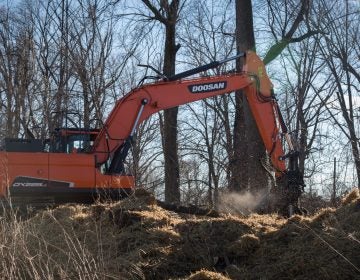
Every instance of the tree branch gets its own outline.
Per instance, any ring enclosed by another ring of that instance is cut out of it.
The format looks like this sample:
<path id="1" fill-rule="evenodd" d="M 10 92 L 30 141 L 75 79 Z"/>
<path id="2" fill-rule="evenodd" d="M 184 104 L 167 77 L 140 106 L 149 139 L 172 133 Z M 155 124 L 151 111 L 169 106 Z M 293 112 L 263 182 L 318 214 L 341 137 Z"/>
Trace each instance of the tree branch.
<path id="1" fill-rule="evenodd" d="M 151 11 L 154 15 L 154 18 L 159 21 L 166 25 L 167 23 L 167 19 L 162 15 L 158 9 L 151 4 L 149 0 L 142 0 L 142 1 Z"/>

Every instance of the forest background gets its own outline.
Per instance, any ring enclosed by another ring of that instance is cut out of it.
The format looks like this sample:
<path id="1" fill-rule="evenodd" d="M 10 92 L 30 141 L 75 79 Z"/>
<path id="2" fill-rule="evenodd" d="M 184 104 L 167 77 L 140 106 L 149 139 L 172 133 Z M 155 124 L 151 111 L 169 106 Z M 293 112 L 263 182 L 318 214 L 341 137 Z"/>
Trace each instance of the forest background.
<path id="1" fill-rule="evenodd" d="M 137 64 L 148 64 L 165 73 L 179 72 L 236 54 L 236 39 L 241 35 L 236 27 L 236 1 L 197 0 L 160 1 L 52 0 L 43 1 L 35 0 L 7 1 L 1 0 L 0 7 L 0 137 L 47 138 L 55 127 L 63 126 L 66 120 L 83 128 L 100 127 L 117 100 L 137 85 L 144 75 L 154 75 L 149 69 L 141 68 Z M 300 169 L 304 173 L 307 187 L 306 192 L 311 196 L 338 197 L 354 186 L 360 187 L 359 123 L 360 111 L 359 36 L 360 2 L 349 0 L 288 1 L 254 0 L 252 4 L 252 15 L 257 52 L 267 65 L 267 70 L 274 85 L 277 98 L 300 154 Z M 145 187 L 168 201 L 199 205 L 215 205 L 222 190 L 233 188 L 235 173 L 234 162 L 249 174 L 238 188 L 245 190 L 269 187 L 273 182 L 268 176 L 260 183 L 255 181 L 259 164 L 267 160 L 251 152 L 253 140 L 249 135 L 254 126 L 250 121 L 244 120 L 243 140 L 239 144 L 236 139 L 237 127 L 236 111 L 238 104 L 234 93 L 186 105 L 154 116 L 139 127 L 128 163 L 128 170 L 135 176 L 137 185 Z M 200 75 L 213 75 L 234 69 L 236 64 L 229 63 Z M 236 148 L 240 145 L 248 153 L 237 159 Z M 169 37 L 174 46 L 170 53 L 165 50 Z M 175 61 L 174 65 L 166 63 L 169 57 Z M 65 112 L 71 113 L 67 118 Z"/>

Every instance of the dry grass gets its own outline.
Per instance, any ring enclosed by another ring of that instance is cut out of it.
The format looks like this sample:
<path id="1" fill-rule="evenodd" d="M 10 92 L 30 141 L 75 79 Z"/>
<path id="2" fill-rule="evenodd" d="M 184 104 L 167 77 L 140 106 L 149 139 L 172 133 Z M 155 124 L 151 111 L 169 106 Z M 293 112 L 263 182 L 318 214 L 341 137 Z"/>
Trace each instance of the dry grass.
<path id="1" fill-rule="evenodd" d="M 353 279 L 360 276 L 360 254 L 358 253 L 360 244 L 360 199 L 358 193 L 337 209 L 327 208 L 310 217 L 295 216 L 287 220 L 275 215 L 252 215 L 248 217 L 225 215 L 215 218 L 187 215 L 181 216 L 158 207 L 153 197 L 144 193 L 139 193 L 135 196 L 113 204 L 100 204 L 91 206 L 65 205 L 52 210 L 43 211 L 26 220 L 18 220 L 15 215 L 7 215 L 0 218 L 0 279 L 314 279 Z"/>
<path id="2" fill-rule="evenodd" d="M 188 277 L 188 280 L 228 280 L 231 278 L 226 277 L 220 273 L 204 270 L 201 270 L 193 274 Z"/>
<path id="3" fill-rule="evenodd" d="M 359 198 L 360 194 L 359 193 L 359 189 L 357 188 L 355 188 L 351 190 L 342 200 L 342 202 L 341 200 L 342 205 L 346 205 L 351 203 L 355 200 Z"/>

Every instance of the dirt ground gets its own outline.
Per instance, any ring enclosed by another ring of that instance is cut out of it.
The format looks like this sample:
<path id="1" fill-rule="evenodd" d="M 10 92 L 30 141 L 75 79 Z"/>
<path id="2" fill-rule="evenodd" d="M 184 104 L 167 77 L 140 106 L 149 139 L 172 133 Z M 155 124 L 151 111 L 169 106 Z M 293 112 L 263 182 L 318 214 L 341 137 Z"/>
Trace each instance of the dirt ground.
<path id="1" fill-rule="evenodd" d="M 218 217 L 211 217 L 180 214 L 165 210 L 157 205 L 153 195 L 142 192 L 117 203 L 87 206 L 77 205 L 66 205 L 50 210 L 39 212 L 33 217 L 21 223 L 22 240 L 23 244 L 15 260 L 19 262 L 20 275 L 24 275 L 28 278 L 35 273 L 42 275 L 51 275 L 53 279 L 166 279 L 189 279 L 194 280 L 219 279 L 360 279 L 360 197 L 358 191 L 353 191 L 343 201 L 341 207 L 323 209 L 313 216 L 308 217 L 294 216 L 288 220 L 276 215 L 263 215 L 237 216 L 223 213 Z M 29 263 L 34 267 L 29 269 Z"/>

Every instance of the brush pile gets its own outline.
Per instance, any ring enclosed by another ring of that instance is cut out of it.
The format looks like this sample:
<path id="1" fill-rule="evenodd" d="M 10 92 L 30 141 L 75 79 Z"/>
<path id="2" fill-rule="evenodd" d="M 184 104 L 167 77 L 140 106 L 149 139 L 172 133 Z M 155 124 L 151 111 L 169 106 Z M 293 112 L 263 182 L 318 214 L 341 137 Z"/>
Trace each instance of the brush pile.
<path id="1" fill-rule="evenodd" d="M 197 216 L 177 213 L 165 210 L 157 205 L 153 196 L 143 192 L 138 192 L 132 197 L 116 203 L 87 206 L 77 205 L 68 205 L 40 212 L 27 220 L 21 221 L 7 217 L 0 218 L 0 274 L 7 279 L 189 279 L 194 280 L 219 279 L 355 279 L 360 277 L 360 197 L 358 191 L 353 191 L 346 198 L 338 209 L 328 208 L 322 210 L 312 217 L 295 216 L 290 219 L 285 219 L 275 215 L 262 215 L 238 216 L 222 214 L 218 217 Z"/>

